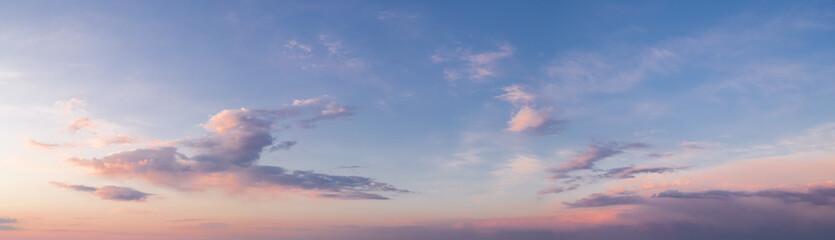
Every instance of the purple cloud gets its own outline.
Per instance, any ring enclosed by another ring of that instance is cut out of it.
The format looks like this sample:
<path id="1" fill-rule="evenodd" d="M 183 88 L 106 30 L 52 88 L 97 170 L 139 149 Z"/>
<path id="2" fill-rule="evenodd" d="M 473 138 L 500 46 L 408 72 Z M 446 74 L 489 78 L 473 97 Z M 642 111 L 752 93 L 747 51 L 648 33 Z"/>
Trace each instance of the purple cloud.
<path id="1" fill-rule="evenodd" d="M 557 194 L 563 192 L 577 189 L 580 185 L 578 184 L 572 184 L 567 187 L 555 186 L 544 189 L 538 192 L 539 195 L 552 194 Z"/>
<path id="2" fill-rule="evenodd" d="M 62 183 L 54 182 L 50 182 L 53 186 L 70 189 L 76 191 L 84 192 L 88 192 L 103 199 L 121 201 L 136 201 L 140 202 L 145 201 L 148 196 L 153 195 L 147 193 L 141 192 L 129 187 L 109 186 L 98 187 L 94 187 L 82 185 L 70 185 Z"/>
<path id="3" fill-rule="evenodd" d="M 74 158 L 67 159 L 72 164 L 93 169 L 95 174 L 112 177 L 133 177 L 142 179 L 152 183 L 182 190 L 199 190 L 211 188 L 221 188 L 233 193 L 249 189 L 303 190 L 316 192 L 311 196 L 344 199 L 389 199 L 371 192 L 390 192 L 403 193 L 408 192 L 366 177 L 329 175 L 307 171 L 289 171 L 279 166 L 265 166 L 256 164 L 264 150 L 289 148 L 297 143 L 293 141 L 285 141 L 274 145 L 274 132 L 277 124 L 295 120 L 301 128 L 313 128 L 317 122 L 352 116 L 352 108 L 343 106 L 333 102 L 325 102 L 329 97 L 325 97 L 294 101 L 293 104 L 277 110 L 259 110 L 243 109 L 222 111 L 211 117 L 203 126 L 209 133 L 198 138 L 175 141 L 174 144 L 194 149 L 195 155 L 187 156 L 179 152 L 177 147 L 171 146 L 142 148 L 112 153 L 104 157 L 88 159 Z"/>
<path id="4" fill-rule="evenodd" d="M 571 208 L 579 208 L 602 207 L 616 205 L 629 205 L 640 204 L 645 202 L 644 198 L 639 196 L 628 193 L 614 194 L 607 194 L 597 193 L 591 195 L 588 197 L 577 200 L 574 202 L 564 202 L 564 204 Z"/>
<path id="5" fill-rule="evenodd" d="M 653 173 L 662 173 L 673 172 L 683 168 L 661 167 L 624 167 L 618 168 L 608 170 L 605 174 L 600 177 L 616 179 L 634 178 L 634 175 L 638 174 Z"/>
<path id="6" fill-rule="evenodd" d="M 835 205 L 835 188 L 817 187 L 809 189 L 805 192 L 798 192 L 775 189 L 751 192 L 737 191 L 713 190 L 698 192 L 682 192 L 674 190 L 670 190 L 653 195 L 654 198 L 696 199 L 730 199 L 748 197 L 756 197 L 773 199 L 789 203 L 807 203 L 815 205 Z"/>
<path id="7" fill-rule="evenodd" d="M 587 150 L 584 152 L 558 166 L 550 170 L 553 173 L 552 178 L 558 179 L 561 178 L 569 178 L 568 173 L 574 171 L 587 169 L 591 169 L 595 162 L 623 153 L 624 150 L 638 148 L 645 148 L 649 145 L 642 143 L 632 143 L 610 142 L 600 144 L 595 144 L 589 145 Z"/>

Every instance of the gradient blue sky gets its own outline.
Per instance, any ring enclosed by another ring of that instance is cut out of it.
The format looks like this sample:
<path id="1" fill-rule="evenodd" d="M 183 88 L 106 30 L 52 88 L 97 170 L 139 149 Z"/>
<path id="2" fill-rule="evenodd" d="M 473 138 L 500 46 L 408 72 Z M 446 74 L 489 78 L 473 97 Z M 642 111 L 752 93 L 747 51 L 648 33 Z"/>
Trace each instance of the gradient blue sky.
<path id="1" fill-rule="evenodd" d="M 637 2 L 357 1 L 0 1 L 0 190 L 0 235 L 15 239 L 185 239 L 218 236 L 225 239 L 387 239 L 397 235 L 423 239 L 607 239 L 612 236 L 640 239 L 728 239 L 761 237 L 815 239 L 835 233 L 835 61 L 835 3 L 828 1 Z M 687 211 L 724 212 L 727 206 L 752 210 L 732 216 L 694 214 Z"/>

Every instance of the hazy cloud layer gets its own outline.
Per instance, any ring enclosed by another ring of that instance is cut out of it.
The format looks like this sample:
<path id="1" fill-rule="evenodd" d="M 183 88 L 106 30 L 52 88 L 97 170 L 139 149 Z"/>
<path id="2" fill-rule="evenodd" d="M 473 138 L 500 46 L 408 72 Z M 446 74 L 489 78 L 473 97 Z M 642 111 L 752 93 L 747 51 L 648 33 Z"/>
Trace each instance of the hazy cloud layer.
<path id="1" fill-rule="evenodd" d="M 341 176 L 322 174 L 309 171 L 290 171 L 278 166 L 268 166 L 256 165 L 264 149 L 271 150 L 286 149 L 296 144 L 296 141 L 285 141 L 274 145 L 276 125 L 288 127 L 292 124 L 302 128 L 313 128 L 318 122 L 346 117 L 353 114 L 352 108 L 328 101 L 329 97 L 325 96 L 320 98 L 297 100 L 290 105 L 278 110 L 256 110 L 248 109 L 224 110 L 211 117 L 203 127 L 209 132 L 201 137 L 175 141 L 175 145 L 187 147 L 196 153 L 191 157 L 179 152 L 177 147 L 173 146 L 150 147 L 112 153 L 104 157 L 88 159 L 72 158 L 68 160 L 72 164 L 93 169 L 95 174 L 112 177 L 144 179 L 149 182 L 182 190 L 200 190 L 212 188 L 220 188 L 230 192 L 244 191 L 249 189 L 302 190 L 316 192 L 311 196 L 344 199 L 386 199 L 388 198 L 371 192 L 407 192 L 387 184 L 374 181 L 370 178 L 355 176 Z"/>
<path id="2" fill-rule="evenodd" d="M 0 218 L 0 224 L 17 223 L 18 221 L 18 219 L 8 218 Z"/>

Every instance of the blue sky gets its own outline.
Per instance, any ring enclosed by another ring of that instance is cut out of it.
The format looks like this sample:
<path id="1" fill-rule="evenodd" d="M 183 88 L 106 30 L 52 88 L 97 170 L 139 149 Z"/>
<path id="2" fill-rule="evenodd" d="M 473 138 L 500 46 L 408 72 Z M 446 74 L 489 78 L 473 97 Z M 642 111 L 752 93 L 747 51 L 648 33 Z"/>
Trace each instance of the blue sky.
<path id="1" fill-rule="evenodd" d="M 0 132 L 0 174 L 6 179 L 0 200 L 12 203 L 0 209 L 0 233 L 26 240 L 55 237 L 48 227 L 58 224 L 79 234 L 57 235 L 82 239 L 93 234 L 109 240 L 156 234 L 163 240 L 205 236 L 315 238 L 323 236 L 297 231 L 302 228 L 359 238 L 397 233 L 477 236 L 483 240 L 502 235 L 477 235 L 485 229 L 544 231 L 542 236 L 564 236 L 566 226 L 607 231 L 641 215 L 638 225 L 666 218 L 656 211 L 679 203 L 667 199 L 711 198 L 710 191 L 727 191 L 728 200 L 743 207 L 762 207 L 748 200 L 777 201 L 773 191 L 810 194 L 832 186 L 835 103 L 835 4 L 829 1 L 639 2 L 594 1 L 562 2 L 238 1 L 30 1 L 0 3 Z M 811 224 L 835 217 L 834 200 L 820 206 L 822 215 L 797 217 Z M 130 223 L 141 219 L 173 222 L 173 229 Z M 767 206 L 777 209 L 806 209 L 793 202 Z M 729 224 L 730 234 L 751 234 L 744 226 Z M 279 217 L 257 209 L 294 209 Z M 197 205 L 224 209 L 196 214 Z M 567 237 L 606 237 L 589 232 Z M 147 169 L 144 160 L 161 164 Z M 46 210 L 80 209 L 51 214 Z M 345 230 L 337 226 L 354 225 L 358 229 Z M 766 223 L 751 223 L 756 228 L 771 226 Z M 64 202 L 33 199 L 62 198 Z M 522 217 L 524 224 L 507 223 Z M 709 222 L 724 224 L 719 216 Z M 765 180 L 784 175 L 787 179 Z"/>

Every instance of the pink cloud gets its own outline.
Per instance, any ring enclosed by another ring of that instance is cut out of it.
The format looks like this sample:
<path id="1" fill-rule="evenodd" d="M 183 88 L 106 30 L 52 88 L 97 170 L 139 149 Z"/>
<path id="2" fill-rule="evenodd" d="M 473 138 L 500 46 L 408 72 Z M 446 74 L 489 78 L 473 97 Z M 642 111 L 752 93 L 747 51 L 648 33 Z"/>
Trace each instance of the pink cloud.
<path id="1" fill-rule="evenodd" d="M 69 128 L 70 133 L 75 133 L 80 130 L 91 129 L 95 128 L 95 124 L 88 118 L 79 118 L 70 123 Z"/>
<path id="2" fill-rule="evenodd" d="M 208 133 L 202 137 L 175 141 L 173 146 L 148 147 L 112 153 L 104 157 L 88 159 L 72 158 L 68 160 L 71 164 L 92 169 L 94 174 L 103 176 L 119 178 L 137 178 L 156 184 L 182 190 L 199 190 L 213 188 L 219 188 L 229 192 L 239 192 L 256 189 L 274 192 L 312 192 L 311 196 L 342 199 L 388 199 L 374 192 L 393 192 L 398 193 L 409 192 L 365 177 L 329 175 L 307 171 L 290 171 L 278 166 L 266 166 L 257 164 L 264 149 L 289 147 L 286 141 L 275 144 L 273 133 L 276 124 L 295 120 L 301 128 L 311 128 L 321 121 L 347 117 L 353 114 L 352 108 L 332 102 L 325 102 L 321 98 L 310 100 L 296 100 L 293 105 L 277 110 L 260 110 L 248 109 L 224 110 L 214 115 L 203 126 Z M 180 153 L 176 145 L 193 149 L 195 154 L 190 156 Z"/>

